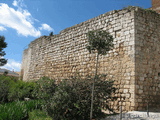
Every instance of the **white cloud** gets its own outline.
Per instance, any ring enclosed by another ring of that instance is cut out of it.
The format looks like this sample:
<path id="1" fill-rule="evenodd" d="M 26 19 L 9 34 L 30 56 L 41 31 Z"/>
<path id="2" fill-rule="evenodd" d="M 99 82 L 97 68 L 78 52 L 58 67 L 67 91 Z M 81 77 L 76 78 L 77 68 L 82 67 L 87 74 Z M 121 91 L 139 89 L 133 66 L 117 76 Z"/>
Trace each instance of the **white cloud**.
<path id="1" fill-rule="evenodd" d="M 39 27 L 40 30 L 44 30 L 51 31 L 54 29 L 52 28 L 47 24 L 42 24 L 41 27 Z"/>
<path id="2" fill-rule="evenodd" d="M 19 8 L 17 9 L 22 9 L 22 7 L 26 7 L 26 6 L 23 2 L 23 0 L 14 0 L 12 4 L 14 6 Z"/>
<path id="3" fill-rule="evenodd" d="M 0 4 L 0 25 L 1 25 L 11 28 L 15 29 L 19 35 L 20 34 L 26 36 L 32 36 L 37 37 L 41 35 L 41 32 L 34 27 L 32 23 L 33 23 L 32 21 L 31 14 L 26 10 L 21 11 L 17 10 L 14 9 L 9 7 L 7 4 L 1 3 Z M 14 3 L 15 5 L 17 4 L 15 3 Z"/>
<path id="4" fill-rule="evenodd" d="M 9 59 L 6 65 L 0 68 L 4 68 L 12 71 L 14 70 L 15 71 L 20 71 L 21 67 L 21 63 L 16 61 L 12 59 Z"/>
<path id="5" fill-rule="evenodd" d="M 17 7 L 18 5 L 18 1 L 14 0 L 12 4 L 14 4 L 12 5 Z"/>
<path id="6" fill-rule="evenodd" d="M 0 26 L 0 31 L 5 31 L 7 29 L 2 26 Z"/>

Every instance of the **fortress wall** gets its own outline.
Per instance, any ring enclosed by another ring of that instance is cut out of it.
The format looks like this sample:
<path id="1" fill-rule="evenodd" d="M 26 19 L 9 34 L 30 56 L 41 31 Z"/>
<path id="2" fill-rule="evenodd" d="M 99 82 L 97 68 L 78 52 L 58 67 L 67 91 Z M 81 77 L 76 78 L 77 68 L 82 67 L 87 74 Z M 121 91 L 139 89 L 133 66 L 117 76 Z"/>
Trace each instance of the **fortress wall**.
<path id="1" fill-rule="evenodd" d="M 152 8 L 150 9 L 152 9 L 158 13 L 160 13 L 160 1 L 158 0 L 152 0 Z"/>
<path id="2" fill-rule="evenodd" d="M 41 77 L 45 76 L 59 80 L 73 76 L 74 76 L 78 73 L 82 76 L 93 75 L 95 70 L 95 55 L 88 52 L 86 48 L 87 42 L 86 33 L 92 30 L 101 29 L 109 31 L 112 36 L 113 34 L 114 40 L 114 49 L 104 56 L 101 56 L 100 59 L 98 72 L 101 73 L 108 74 L 109 79 L 115 80 L 115 85 L 118 89 L 115 96 L 119 97 L 117 101 L 110 103 L 118 112 L 119 106 L 122 102 L 122 110 L 125 111 L 134 110 L 135 91 L 134 87 L 135 79 L 135 43 L 134 12 L 136 10 L 127 11 L 129 10 L 120 10 L 118 11 L 112 11 L 89 20 L 74 26 L 66 29 L 60 32 L 60 34 L 52 36 L 43 36 L 31 42 L 28 48 L 24 53 L 23 65 L 22 70 L 23 68 L 23 80 L 28 81 L 26 80 L 38 79 Z"/>
<path id="3" fill-rule="evenodd" d="M 139 10 L 139 11 L 135 13 L 135 27 L 136 31 L 135 36 L 135 59 L 136 59 L 135 63 L 136 79 L 135 77 L 136 82 L 135 95 L 135 100 L 136 104 L 135 105 L 137 110 L 145 110 L 147 107 L 147 102 L 149 102 L 149 108 L 152 109 L 153 107 L 156 108 L 156 106 L 160 108 L 160 17 L 158 14 L 147 11 Z"/>
<path id="4" fill-rule="evenodd" d="M 31 49 L 29 48 L 23 51 L 22 65 L 21 66 L 21 76 L 24 80 L 24 78 L 28 78 L 28 73 L 30 66 L 30 64 L 31 60 L 30 62 L 31 58 Z"/>

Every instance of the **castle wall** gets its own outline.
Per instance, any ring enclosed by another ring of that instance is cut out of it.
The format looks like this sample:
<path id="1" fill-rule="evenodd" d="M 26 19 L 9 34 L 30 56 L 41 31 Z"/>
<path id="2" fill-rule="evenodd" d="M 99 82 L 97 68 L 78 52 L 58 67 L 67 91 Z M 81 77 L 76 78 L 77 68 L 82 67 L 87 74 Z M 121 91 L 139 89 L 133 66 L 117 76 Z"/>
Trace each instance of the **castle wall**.
<path id="1" fill-rule="evenodd" d="M 28 73 L 30 72 L 28 72 L 30 67 L 31 57 L 31 48 L 29 48 L 23 51 L 22 65 L 21 66 L 21 75 L 19 75 L 23 78 L 21 79 L 28 78 Z"/>
<path id="2" fill-rule="evenodd" d="M 98 72 L 101 73 L 107 74 L 109 79 L 115 80 L 115 85 L 117 89 L 115 96 L 119 97 L 117 101 L 111 102 L 111 104 L 115 110 L 119 110 L 119 106 L 122 105 L 122 111 L 139 110 L 145 110 L 147 106 L 147 102 L 149 102 L 149 108 L 155 107 L 154 108 L 158 107 L 160 99 L 160 42 L 160 16 L 157 14 L 150 11 L 146 11 L 138 8 L 133 9 L 128 9 L 116 11 L 112 11 L 71 27 L 64 30 L 58 35 L 50 36 L 43 36 L 37 39 L 30 43 L 29 47 L 24 51 L 22 68 L 23 74 L 23 80 L 28 81 L 26 80 L 38 79 L 41 77 L 45 76 L 59 80 L 63 79 L 68 78 L 77 74 L 84 76 L 89 75 L 93 75 L 95 70 L 95 54 L 89 54 L 86 48 L 87 42 L 86 33 L 91 30 L 102 29 L 110 32 L 110 33 L 114 38 L 114 49 L 104 56 L 100 56 L 100 59 Z"/>
<path id="3" fill-rule="evenodd" d="M 147 102 L 149 102 L 149 107 L 150 109 L 159 107 L 160 109 L 160 16 L 157 14 L 150 11 L 138 10 L 138 12 L 135 12 L 135 30 L 136 28 L 135 37 L 135 60 L 136 58 L 135 65 L 135 72 L 136 70 L 135 78 L 135 82 L 136 86 L 135 91 L 135 109 L 140 110 L 145 110 L 147 107 Z"/>
<path id="4" fill-rule="evenodd" d="M 86 33 L 89 31 L 99 29 L 107 30 L 114 38 L 114 49 L 104 56 L 101 56 L 100 59 L 98 72 L 101 73 L 108 74 L 109 79 L 115 80 L 115 86 L 118 88 L 115 96 L 119 97 L 117 101 L 110 103 L 115 109 L 119 110 L 119 106 L 122 102 L 122 110 L 125 111 L 134 110 L 135 90 L 134 79 L 135 81 L 135 41 L 134 10 L 129 11 L 127 10 L 120 10 L 118 11 L 112 11 L 89 20 L 74 26 L 66 29 L 60 32 L 60 34 L 52 36 L 43 36 L 37 39 L 30 43 L 29 47 L 24 52 L 23 67 L 22 65 L 23 73 L 23 80 L 28 81 L 26 80 L 38 79 L 41 77 L 45 76 L 56 79 L 60 80 L 61 79 L 68 78 L 74 76 L 78 73 L 82 76 L 93 75 L 95 68 L 95 55 L 88 52 L 86 48 L 87 42 Z"/>
<path id="5" fill-rule="evenodd" d="M 152 9 L 158 13 L 160 13 L 160 0 L 152 0 Z"/>

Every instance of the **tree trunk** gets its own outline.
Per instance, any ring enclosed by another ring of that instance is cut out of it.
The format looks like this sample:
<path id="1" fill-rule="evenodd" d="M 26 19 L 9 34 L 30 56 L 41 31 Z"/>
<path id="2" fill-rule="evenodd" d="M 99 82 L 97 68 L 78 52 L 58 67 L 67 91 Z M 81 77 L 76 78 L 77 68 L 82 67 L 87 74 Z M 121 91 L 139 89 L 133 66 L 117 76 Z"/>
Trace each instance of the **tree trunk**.
<path id="1" fill-rule="evenodd" d="M 96 59 L 96 66 L 95 75 L 93 81 L 92 88 L 91 99 L 91 103 L 90 116 L 90 120 L 92 120 L 93 114 L 93 107 L 94 99 L 93 101 L 94 96 L 95 82 L 97 78 L 98 62 L 99 58 L 99 54 L 97 52 Z"/>

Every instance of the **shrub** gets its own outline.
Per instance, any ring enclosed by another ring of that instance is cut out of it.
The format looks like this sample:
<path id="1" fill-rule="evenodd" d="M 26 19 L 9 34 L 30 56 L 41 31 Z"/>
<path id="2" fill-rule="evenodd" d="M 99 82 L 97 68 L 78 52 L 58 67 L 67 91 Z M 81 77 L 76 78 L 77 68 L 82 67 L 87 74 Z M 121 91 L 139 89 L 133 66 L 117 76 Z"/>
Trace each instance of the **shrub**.
<path id="1" fill-rule="evenodd" d="M 24 100 L 24 98 L 31 98 L 32 99 L 33 97 L 32 93 L 36 86 L 37 85 L 33 82 L 26 82 L 22 81 L 18 80 L 20 81 L 13 82 L 11 86 L 10 86 L 8 98 L 10 102 L 11 101 Z"/>
<path id="2" fill-rule="evenodd" d="M 37 110 L 34 110 L 30 112 L 29 113 L 29 120 L 52 120 L 47 114 L 47 113 L 39 109 L 35 109 Z"/>
<path id="3" fill-rule="evenodd" d="M 31 99 L 32 95 L 32 91 L 33 91 L 36 84 L 33 82 L 26 82 L 18 80 L 16 77 L 8 76 L 0 75 L 0 103 L 11 101 L 22 100 L 25 98 L 23 97 L 30 97 Z"/>
<path id="4" fill-rule="evenodd" d="M 49 98 L 46 104 L 46 108 L 48 113 L 52 118 L 54 120 L 89 120 L 90 107 L 91 101 L 91 86 L 92 78 L 89 77 L 84 79 L 80 78 L 76 78 L 68 80 L 65 80 L 58 85 L 53 96 L 52 95 L 50 99 Z M 95 83 L 95 93 L 94 97 L 93 116 L 94 118 L 98 118 L 103 117 L 104 113 L 103 115 L 102 109 L 106 109 L 111 110 L 109 107 L 107 99 L 108 100 L 114 99 L 111 94 L 115 92 L 115 88 L 113 86 L 113 81 L 106 81 L 105 78 L 107 77 L 100 75 L 102 76 L 97 76 L 97 80 Z"/>
<path id="5" fill-rule="evenodd" d="M 2 104 L 0 106 L 0 120 L 27 120 L 28 118 L 28 112 L 34 110 L 34 109 L 38 109 L 41 108 L 41 102 L 43 101 L 33 100 L 35 101 L 31 100 L 33 101 L 19 101 L 10 103 Z"/>
<path id="6" fill-rule="evenodd" d="M 43 100 L 47 100 L 54 95 L 56 86 L 58 85 L 55 84 L 55 80 L 50 79 L 47 77 L 42 77 L 42 78 L 37 81 L 36 80 L 36 85 L 34 90 L 32 94 L 34 98 L 43 99 Z"/>
<path id="7" fill-rule="evenodd" d="M 10 77 L 6 76 L 0 75 L 0 103 L 7 102 L 8 102 L 8 98 L 9 88 L 10 82 L 12 81 Z"/>

